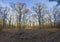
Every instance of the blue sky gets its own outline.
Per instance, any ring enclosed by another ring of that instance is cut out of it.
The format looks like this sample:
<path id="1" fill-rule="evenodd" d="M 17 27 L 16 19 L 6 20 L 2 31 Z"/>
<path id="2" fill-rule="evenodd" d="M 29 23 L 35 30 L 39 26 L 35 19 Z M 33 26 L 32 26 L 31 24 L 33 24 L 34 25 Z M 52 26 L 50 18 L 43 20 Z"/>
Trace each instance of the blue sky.
<path id="1" fill-rule="evenodd" d="M 53 8 L 52 7 L 58 3 L 56 2 L 50 2 L 47 0 L 0 0 L 0 4 L 2 4 L 4 6 L 8 6 L 9 8 L 10 4 L 8 3 L 15 2 L 19 2 L 26 3 L 29 8 L 30 6 L 30 8 L 36 3 L 41 2 L 45 4 L 47 4 L 45 5 L 49 8 Z"/>
<path id="2" fill-rule="evenodd" d="M 46 4 L 46 5 L 48 8 L 49 9 L 53 7 L 53 6 L 57 4 L 57 2 L 50 2 L 47 0 L 0 0 L 0 4 L 4 5 L 2 6 L 6 6 L 10 7 L 10 3 L 12 3 L 16 2 L 14 3 L 19 2 L 26 3 L 29 8 L 32 8 L 30 7 L 34 6 L 35 3 L 39 3 L 40 2 Z"/>

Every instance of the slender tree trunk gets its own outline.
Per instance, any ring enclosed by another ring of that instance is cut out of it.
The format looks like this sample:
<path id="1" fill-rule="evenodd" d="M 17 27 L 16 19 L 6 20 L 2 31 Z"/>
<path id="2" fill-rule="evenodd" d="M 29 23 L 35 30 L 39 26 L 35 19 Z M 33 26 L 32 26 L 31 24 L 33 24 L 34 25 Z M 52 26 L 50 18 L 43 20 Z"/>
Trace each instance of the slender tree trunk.
<path id="1" fill-rule="evenodd" d="M 22 14 L 20 10 L 19 19 L 19 28 L 22 29 L 21 26 L 21 18 Z"/>
<path id="2" fill-rule="evenodd" d="M 56 11 L 54 14 L 54 27 L 56 27 Z M 55 9 L 60 5 L 57 4 L 53 11 L 55 11 Z"/>
<path id="3" fill-rule="evenodd" d="M 11 20 L 9 20 L 9 28 L 11 28 Z"/>
<path id="4" fill-rule="evenodd" d="M 39 13 L 38 16 L 39 28 L 41 28 L 41 14 L 40 9 L 39 11 L 40 15 Z"/>
<path id="5" fill-rule="evenodd" d="M 18 14 L 17 17 L 17 29 L 18 27 L 19 21 Z"/>
<path id="6" fill-rule="evenodd" d="M 3 19 L 3 28 L 5 28 L 5 19 Z"/>
<path id="7" fill-rule="evenodd" d="M 54 14 L 54 27 L 56 27 L 56 16 Z"/>

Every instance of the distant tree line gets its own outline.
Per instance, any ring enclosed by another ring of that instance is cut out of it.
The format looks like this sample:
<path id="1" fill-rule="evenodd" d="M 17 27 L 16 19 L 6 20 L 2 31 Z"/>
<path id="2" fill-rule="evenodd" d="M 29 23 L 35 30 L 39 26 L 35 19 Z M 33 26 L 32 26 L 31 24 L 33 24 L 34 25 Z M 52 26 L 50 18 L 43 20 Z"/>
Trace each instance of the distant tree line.
<path id="1" fill-rule="evenodd" d="M 60 9 L 59 5 L 57 6 L 53 6 L 55 7 L 50 10 L 48 10 L 46 5 L 40 2 L 41 3 L 37 3 L 33 6 L 31 8 L 27 7 L 27 5 L 25 3 L 17 2 L 15 3 L 10 4 L 11 6 L 11 8 L 7 7 L 4 7 L 0 5 L 0 16 L 2 16 L 2 19 L 3 23 L 2 21 L 3 27 L 4 28 L 17 28 L 21 29 L 28 28 L 52 28 L 59 27 L 60 21 Z M 32 12 L 31 11 L 31 10 L 35 12 L 34 13 Z M 1 23 L 0 22 L 0 24 L 1 24 Z"/>

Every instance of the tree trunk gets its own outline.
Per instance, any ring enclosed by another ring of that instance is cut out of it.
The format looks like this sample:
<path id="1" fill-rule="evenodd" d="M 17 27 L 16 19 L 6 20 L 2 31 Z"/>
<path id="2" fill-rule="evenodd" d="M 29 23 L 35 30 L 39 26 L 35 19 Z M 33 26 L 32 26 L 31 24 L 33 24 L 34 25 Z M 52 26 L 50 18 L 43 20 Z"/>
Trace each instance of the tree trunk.
<path id="1" fill-rule="evenodd" d="M 22 29 L 21 26 L 21 18 L 22 14 L 20 10 L 19 19 L 19 28 Z"/>

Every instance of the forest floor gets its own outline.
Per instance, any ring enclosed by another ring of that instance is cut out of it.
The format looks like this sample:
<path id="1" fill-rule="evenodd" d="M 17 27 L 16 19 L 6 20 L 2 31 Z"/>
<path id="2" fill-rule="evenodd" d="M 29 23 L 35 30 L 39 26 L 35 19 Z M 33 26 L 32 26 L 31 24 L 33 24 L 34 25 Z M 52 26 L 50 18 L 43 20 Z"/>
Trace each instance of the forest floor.
<path id="1" fill-rule="evenodd" d="M 1 33 L 0 34 L 0 42 L 60 42 L 60 29 L 52 28 L 54 29 L 34 29 L 36 30 L 28 29 L 21 30 L 9 29 L 3 29 Z"/>

